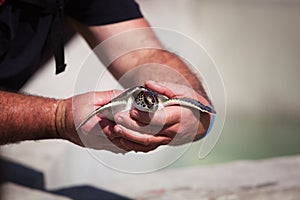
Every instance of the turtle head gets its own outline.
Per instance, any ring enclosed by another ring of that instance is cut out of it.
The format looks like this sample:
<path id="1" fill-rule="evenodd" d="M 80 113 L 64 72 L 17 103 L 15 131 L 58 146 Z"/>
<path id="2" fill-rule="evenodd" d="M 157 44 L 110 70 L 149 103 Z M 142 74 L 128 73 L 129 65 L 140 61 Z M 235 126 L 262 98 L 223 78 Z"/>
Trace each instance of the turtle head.
<path id="1" fill-rule="evenodd" d="M 140 91 L 136 96 L 133 104 L 135 108 L 136 108 L 141 111 L 148 112 L 155 112 L 158 108 L 158 95 L 154 91 L 148 90 L 142 90 L 144 91 Z"/>

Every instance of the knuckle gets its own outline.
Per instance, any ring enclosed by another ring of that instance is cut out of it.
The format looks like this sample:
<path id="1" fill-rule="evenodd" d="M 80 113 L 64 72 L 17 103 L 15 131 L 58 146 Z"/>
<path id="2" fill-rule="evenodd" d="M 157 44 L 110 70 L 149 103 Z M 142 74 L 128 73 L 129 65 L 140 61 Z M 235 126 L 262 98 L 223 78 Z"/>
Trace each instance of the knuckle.
<path id="1" fill-rule="evenodd" d="M 143 142 L 143 144 L 147 146 L 151 144 L 151 139 L 148 137 L 146 137 Z"/>

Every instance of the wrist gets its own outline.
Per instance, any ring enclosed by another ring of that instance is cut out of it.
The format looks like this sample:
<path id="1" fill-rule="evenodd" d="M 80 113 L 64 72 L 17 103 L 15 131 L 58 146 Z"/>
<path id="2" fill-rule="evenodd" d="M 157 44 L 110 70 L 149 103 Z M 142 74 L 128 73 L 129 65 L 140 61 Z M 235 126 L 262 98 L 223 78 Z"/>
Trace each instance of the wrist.
<path id="1" fill-rule="evenodd" d="M 72 104 L 72 100 L 70 97 L 69 99 L 61 100 L 57 100 L 57 106 L 55 114 L 55 130 L 56 138 L 65 139 L 70 141 L 76 144 L 82 145 L 82 144 L 78 135 L 77 134 L 73 118 Z"/>
<path id="2" fill-rule="evenodd" d="M 63 135 L 65 127 L 65 104 L 64 100 L 57 100 L 55 114 L 54 118 L 55 128 L 55 133 L 54 133 L 56 138 L 59 138 L 64 139 Z"/>

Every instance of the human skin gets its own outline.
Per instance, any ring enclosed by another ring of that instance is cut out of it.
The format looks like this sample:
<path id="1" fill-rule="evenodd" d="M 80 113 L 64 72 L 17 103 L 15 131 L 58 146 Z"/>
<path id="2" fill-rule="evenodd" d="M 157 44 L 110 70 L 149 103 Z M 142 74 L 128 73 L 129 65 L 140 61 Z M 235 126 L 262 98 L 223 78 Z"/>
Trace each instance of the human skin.
<path id="1" fill-rule="evenodd" d="M 1 113 L 0 118 L 0 145 L 18 142 L 28 140 L 57 139 L 64 139 L 81 146 L 86 146 L 86 144 L 91 144 L 90 148 L 101 150 L 108 150 L 117 153 L 123 153 L 132 150 L 127 148 L 127 146 L 132 146 L 132 142 L 119 137 L 110 138 L 115 124 L 109 120 L 100 118 L 91 120 L 88 125 L 91 129 L 100 122 L 100 124 L 103 128 L 103 133 L 95 135 L 89 133 L 88 137 L 77 133 L 74 125 L 73 108 L 76 109 L 76 116 L 82 119 L 86 116 L 89 111 L 85 108 L 89 107 L 87 99 L 93 99 L 92 106 L 101 106 L 107 103 L 122 91 L 114 91 L 109 91 L 100 92 L 92 93 L 94 92 L 79 95 L 63 100 L 59 100 L 29 95 L 19 94 L 4 91 L 0 91 L 0 109 Z M 134 144 L 134 150 L 146 152 L 158 147 L 154 145 L 148 145 Z M 77 107 L 73 107 L 73 102 L 76 102 Z M 86 142 L 93 141 L 93 144 Z M 163 143 L 168 143 L 168 140 Z"/>
<path id="2" fill-rule="evenodd" d="M 198 111 L 179 106 L 168 106 L 161 110 L 156 111 L 150 118 L 148 113 L 138 111 L 137 109 L 132 110 L 128 113 L 124 112 L 120 112 L 115 115 L 115 120 L 118 125 L 114 129 L 116 133 L 129 140 L 145 145 L 153 144 L 153 140 L 157 137 L 163 137 L 170 138 L 172 142 L 169 144 L 176 145 L 184 144 L 200 139 L 207 130 L 211 119 L 210 115 L 206 113 L 200 113 Z M 197 99 L 205 105 L 209 105 L 207 100 L 187 86 L 180 85 L 168 82 L 160 83 L 159 82 L 147 81 L 145 85 L 150 89 L 151 89 L 170 98 L 190 97 L 191 98 Z M 135 137 L 139 133 L 145 133 L 141 135 L 146 135 L 149 137 Z"/>
<path id="3" fill-rule="evenodd" d="M 110 25 L 100 26 L 86 27 L 75 21 L 71 22 L 83 36 L 91 47 L 94 48 L 100 43 L 113 36 L 116 41 L 118 48 L 114 48 L 113 41 L 109 47 L 101 52 L 106 52 L 108 59 L 111 50 L 118 51 L 120 43 L 124 50 L 126 46 L 139 49 L 128 53 L 111 62 L 108 68 L 117 80 L 125 87 L 131 87 L 135 85 L 144 85 L 146 81 L 146 86 L 156 91 L 169 97 L 188 97 L 196 99 L 210 107 L 210 101 L 201 83 L 197 77 L 179 57 L 165 50 L 150 29 L 150 26 L 146 20 L 142 18 Z M 157 122 L 156 126 L 161 127 L 165 127 L 159 132 L 145 131 L 144 126 L 151 121 L 146 121 L 145 113 L 134 111 L 128 112 L 120 112 L 115 115 L 115 120 L 116 124 L 110 137 L 121 137 L 133 142 L 132 144 L 154 145 L 158 146 L 165 143 L 166 138 L 173 139 L 177 135 L 176 141 L 172 144 L 181 144 L 199 139 L 205 134 L 209 126 L 211 118 L 208 113 L 201 113 L 201 118 L 194 114 L 192 110 L 176 106 L 172 106 L 156 113 L 151 119 L 152 123 Z M 126 37 L 119 37 L 120 33 L 132 31 L 137 29 L 137 34 L 127 34 L 135 39 L 127 39 Z M 164 84 L 158 84 L 146 80 L 156 80 Z M 142 48 L 143 46 L 153 48 Z M 156 138 L 161 137 L 161 141 Z M 128 146 L 129 150 L 133 146 Z M 168 67 L 167 71 L 164 66 Z M 145 67 L 149 63 L 151 64 Z"/>
<path id="4" fill-rule="evenodd" d="M 85 106 L 84 100 L 88 101 L 91 94 L 95 96 L 93 104 L 96 108 L 107 103 L 115 96 L 116 92 L 110 91 L 83 94 L 71 98 L 60 100 L 46 98 L 0 91 L 0 143 L 4 144 L 17 142 L 25 140 L 54 139 L 54 138 L 65 139 L 82 146 L 86 146 L 78 136 L 74 123 L 74 114 L 73 105 L 74 99 L 82 101 L 79 105 Z M 142 113 L 135 110 L 125 113 L 117 113 L 115 116 L 115 121 L 111 121 L 97 117 L 93 119 L 94 123 L 92 126 L 99 122 L 102 128 L 102 133 L 103 139 L 97 147 L 93 146 L 90 148 L 103 149 L 115 152 L 130 151 L 130 150 L 148 152 L 162 145 L 168 144 L 178 132 L 182 139 L 178 144 L 188 142 L 201 137 L 206 131 L 208 127 L 210 119 L 208 114 L 204 114 L 199 120 L 194 116 L 191 110 L 185 108 L 184 110 L 178 106 L 173 106 L 163 110 L 155 115 L 152 120 L 160 122 L 159 126 L 168 125 L 159 134 L 155 135 L 145 132 L 141 126 L 133 126 L 133 123 L 139 122 L 145 124 L 149 123 Z M 139 80 L 139 76 L 129 75 L 128 79 L 134 80 L 133 84 L 144 84 L 145 80 L 153 79 L 156 80 L 163 80 L 178 84 L 176 85 L 162 83 L 161 85 L 155 83 L 147 82 L 146 86 L 158 92 L 170 97 L 183 96 L 182 92 L 177 93 L 174 87 L 181 85 L 189 85 L 185 94 L 191 94 L 196 91 L 198 100 L 209 106 L 209 101 L 200 81 L 177 56 L 161 49 L 161 47 L 154 35 L 150 32 L 149 34 L 141 35 L 141 38 L 135 38 L 137 43 L 147 40 L 156 48 L 137 51 L 126 55 L 114 61 L 109 67 L 110 72 L 118 79 L 131 70 L 141 65 L 151 62 L 166 65 L 183 76 L 185 80 L 175 75 L 169 74 L 163 77 L 159 69 L 151 72 L 139 71 L 136 73 L 148 74 Z M 139 28 L 149 28 L 150 26 L 145 19 L 141 18 L 109 25 L 87 27 L 71 19 L 70 21 L 77 31 L 81 33 L 92 48 L 107 39 L 122 32 Z M 196 123 L 198 123 L 197 129 L 190 130 L 188 129 Z M 187 123 L 182 123 L 180 119 L 192 119 Z M 141 134 L 137 137 L 134 136 L 134 132 L 141 132 L 147 134 Z M 87 113 L 83 112 L 79 112 L 78 116 L 84 117 Z M 157 119 L 161 119 L 165 116 L 173 116 L 171 117 L 166 117 L 164 121 Z M 110 53 L 109 48 L 106 53 L 108 57 Z M 190 133 L 194 138 L 187 137 Z M 125 80 L 123 86 L 128 86 Z M 107 138 L 111 143 L 107 144 Z"/>

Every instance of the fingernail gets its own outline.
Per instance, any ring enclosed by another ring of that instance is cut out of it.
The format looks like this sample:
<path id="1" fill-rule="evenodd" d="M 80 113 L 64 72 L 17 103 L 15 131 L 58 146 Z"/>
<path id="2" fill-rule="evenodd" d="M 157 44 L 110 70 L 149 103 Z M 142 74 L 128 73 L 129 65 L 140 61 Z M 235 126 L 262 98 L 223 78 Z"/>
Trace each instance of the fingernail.
<path id="1" fill-rule="evenodd" d="M 155 84 L 156 82 L 152 80 L 147 80 L 147 83 Z"/>
<path id="2" fill-rule="evenodd" d="M 112 133 L 110 132 L 106 132 L 108 133 L 103 133 L 107 136 L 105 137 L 111 138 Z"/>
<path id="3" fill-rule="evenodd" d="M 119 116 L 118 118 L 117 116 L 117 123 L 122 123 L 123 122 L 123 118 Z"/>
<path id="4" fill-rule="evenodd" d="M 157 85 L 158 82 L 156 81 L 151 80 L 147 80 L 146 82 L 146 86 L 148 84 Z"/>
<path id="5" fill-rule="evenodd" d="M 120 134 L 122 133 L 122 129 L 118 126 L 116 127 L 116 131 L 119 135 Z"/>
<path id="6" fill-rule="evenodd" d="M 131 113 L 131 117 L 137 119 L 138 117 L 138 112 L 136 110 L 132 110 Z"/>

